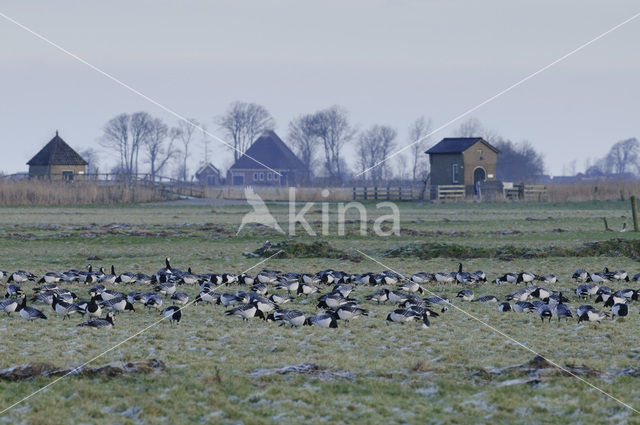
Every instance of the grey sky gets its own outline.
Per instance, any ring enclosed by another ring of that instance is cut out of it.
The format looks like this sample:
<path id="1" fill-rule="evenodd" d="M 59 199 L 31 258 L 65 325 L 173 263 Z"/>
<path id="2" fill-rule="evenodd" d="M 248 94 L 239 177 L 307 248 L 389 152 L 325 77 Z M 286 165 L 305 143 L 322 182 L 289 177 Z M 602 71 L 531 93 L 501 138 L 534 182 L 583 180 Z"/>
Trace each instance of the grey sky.
<path id="1" fill-rule="evenodd" d="M 0 1 L 0 11 L 27 26 L 181 114 L 203 121 L 211 132 L 220 133 L 211 120 L 235 100 L 257 102 L 267 107 L 277 121 L 276 131 L 284 138 L 290 118 L 335 104 L 346 106 L 359 129 L 378 123 L 397 127 L 401 145 L 408 143 L 406 130 L 410 122 L 422 114 L 438 126 L 636 13 L 640 11 L 637 1 L 463 1 L 449 0 L 417 1 L 281 1 L 135 1 L 44 1 L 40 2 Z M 637 53 L 640 36 L 640 17 L 473 114 L 489 128 L 514 141 L 529 140 L 544 154 L 548 172 L 558 175 L 575 158 L 578 172 L 584 168 L 586 158 L 601 158 L 615 141 L 640 135 L 640 57 Z M 152 105 L 0 17 L 0 124 L 3 152 L 0 170 L 9 173 L 27 170 L 25 164 L 58 130 L 72 147 L 97 147 L 105 123 L 118 113 L 144 110 L 174 125 L 176 120 Z M 215 164 L 225 169 L 231 164 L 231 152 L 214 141 Z M 103 165 L 116 163 L 106 150 L 99 156 Z M 203 154 L 199 144 L 192 158 L 192 171 Z M 433 136 L 434 140 L 450 135 L 456 125 Z"/>

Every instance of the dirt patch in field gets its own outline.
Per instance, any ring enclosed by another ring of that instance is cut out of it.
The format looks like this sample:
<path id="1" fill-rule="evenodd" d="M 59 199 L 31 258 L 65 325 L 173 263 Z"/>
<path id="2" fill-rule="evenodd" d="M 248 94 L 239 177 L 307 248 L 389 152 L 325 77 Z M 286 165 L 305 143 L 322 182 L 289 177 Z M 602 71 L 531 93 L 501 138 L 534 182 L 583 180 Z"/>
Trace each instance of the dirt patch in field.
<path id="1" fill-rule="evenodd" d="M 35 363 L 17 366 L 0 370 L 0 381 L 16 381 L 38 377 L 52 377 L 63 376 L 68 374 L 88 376 L 98 376 L 113 377 L 125 375 L 144 373 L 149 373 L 164 370 L 166 366 L 163 361 L 155 359 L 134 362 L 115 362 L 93 368 L 80 367 L 74 368 L 62 368 L 46 363 Z"/>
<path id="2" fill-rule="evenodd" d="M 264 376 L 277 375 L 300 374 L 309 376 L 324 380 L 330 380 L 341 379 L 354 380 L 355 376 L 353 372 L 342 370 L 337 370 L 331 369 L 311 363 L 303 363 L 301 364 L 285 366 L 280 368 L 262 369 L 255 369 L 248 374 L 254 378 L 259 378 Z"/>
<path id="3" fill-rule="evenodd" d="M 598 241 L 584 244 L 574 248 L 552 247 L 537 248 L 517 247 L 510 245 L 495 247 L 477 247 L 454 244 L 435 243 L 407 244 L 385 251 L 382 255 L 388 257 L 416 257 L 421 259 L 444 258 L 456 258 L 460 259 L 477 258 L 496 258 L 508 261 L 517 258 L 575 257 L 621 257 L 640 258 L 640 240 L 629 240 L 614 239 L 605 241 Z"/>

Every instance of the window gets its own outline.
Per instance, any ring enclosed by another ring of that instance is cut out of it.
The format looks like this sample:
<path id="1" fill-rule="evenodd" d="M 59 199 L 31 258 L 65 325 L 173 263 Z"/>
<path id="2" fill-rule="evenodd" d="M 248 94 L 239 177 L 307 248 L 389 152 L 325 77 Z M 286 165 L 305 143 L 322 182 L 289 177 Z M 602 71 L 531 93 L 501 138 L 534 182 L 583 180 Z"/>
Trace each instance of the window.
<path id="1" fill-rule="evenodd" d="M 482 149 L 478 149 L 479 159 L 479 160 L 483 160 L 484 159 L 483 156 L 483 151 Z"/>
<path id="2" fill-rule="evenodd" d="M 260 181 L 264 181 L 265 179 L 264 172 L 260 172 L 259 175 L 259 179 Z"/>
<path id="3" fill-rule="evenodd" d="M 271 181 L 272 179 L 272 174 L 271 172 L 267 172 L 266 179 L 267 177 L 267 181 Z"/>
<path id="4" fill-rule="evenodd" d="M 62 179 L 66 181 L 73 181 L 74 179 L 74 172 L 72 171 L 62 171 Z"/>
<path id="5" fill-rule="evenodd" d="M 458 164 L 453 164 L 452 167 L 452 182 L 454 183 L 458 183 Z"/>

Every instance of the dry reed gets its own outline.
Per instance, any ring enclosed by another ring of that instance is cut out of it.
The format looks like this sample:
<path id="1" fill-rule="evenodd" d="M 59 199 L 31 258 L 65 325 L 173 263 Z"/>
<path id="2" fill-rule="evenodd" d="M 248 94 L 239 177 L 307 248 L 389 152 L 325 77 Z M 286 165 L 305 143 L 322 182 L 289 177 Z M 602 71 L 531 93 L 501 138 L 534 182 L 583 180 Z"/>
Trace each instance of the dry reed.
<path id="1" fill-rule="evenodd" d="M 595 181 L 591 182 L 581 182 L 570 184 L 551 184 L 547 185 L 548 193 L 548 200 L 551 202 L 560 202 L 599 201 L 622 200 L 629 199 L 631 195 L 640 195 L 640 182 L 624 181 Z"/>
<path id="2" fill-rule="evenodd" d="M 168 195 L 146 187 L 119 185 L 101 185 L 94 182 L 84 182 L 78 181 L 71 183 L 59 181 L 18 181 L 16 182 L 0 182 L 0 206 L 45 206 L 91 204 L 110 204 L 148 202 L 169 199 Z"/>

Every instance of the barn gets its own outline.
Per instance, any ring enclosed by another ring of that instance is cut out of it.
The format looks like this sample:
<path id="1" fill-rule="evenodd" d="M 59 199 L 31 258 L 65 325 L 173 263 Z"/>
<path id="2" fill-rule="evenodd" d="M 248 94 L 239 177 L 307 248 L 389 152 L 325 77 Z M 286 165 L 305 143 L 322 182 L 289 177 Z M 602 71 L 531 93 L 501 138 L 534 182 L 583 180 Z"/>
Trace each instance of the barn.
<path id="1" fill-rule="evenodd" d="M 215 186 L 221 184 L 221 174 L 220 170 L 211 163 L 203 164 L 196 172 L 195 177 L 198 181 L 200 185 L 209 186 Z"/>
<path id="2" fill-rule="evenodd" d="M 279 137 L 274 131 L 269 130 L 264 132 L 230 168 L 227 174 L 227 184 L 243 186 L 254 185 L 277 186 L 294 186 L 302 181 L 305 175 L 305 167 L 303 163 Z"/>
<path id="3" fill-rule="evenodd" d="M 29 178 L 73 181 L 79 177 L 83 179 L 86 172 L 86 167 L 88 163 L 59 136 L 57 130 L 55 136 L 26 164 L 29 165 Z"/>
<path id="4" fill-rule="evenodd" d="M 430 164 L 430 182 L 432 186 L 449 185 L 464 185 L 467 197 L 476 194 L 481 183 L 495 181 L 499 150 L 480 137 L 466 137 L 464 138 L 445 138 L 424 153 L 429 154 Z"/>

